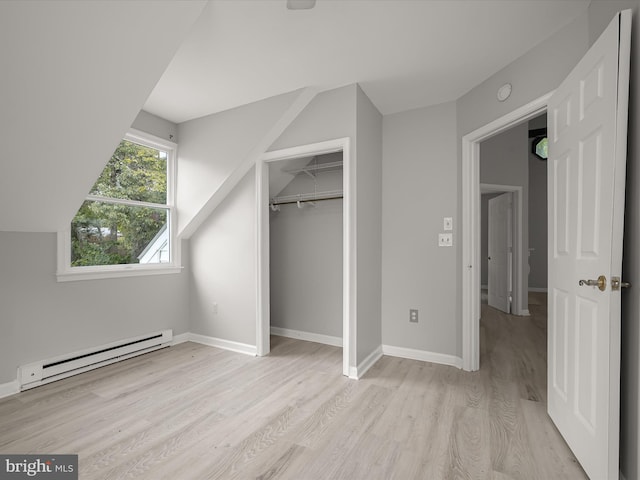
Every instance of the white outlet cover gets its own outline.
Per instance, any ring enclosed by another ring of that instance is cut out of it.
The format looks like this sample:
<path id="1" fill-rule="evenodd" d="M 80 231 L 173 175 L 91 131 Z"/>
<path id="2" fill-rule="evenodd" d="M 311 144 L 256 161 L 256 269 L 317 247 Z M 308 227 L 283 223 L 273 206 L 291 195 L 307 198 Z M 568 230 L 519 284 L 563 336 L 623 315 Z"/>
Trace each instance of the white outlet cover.
<path id="1" fill-rule="evenodd" d="M 451 247 L 453 244 L 453 238 L 451 233 L 440 233 L 438 237 L 438 246 L 443 247 Z"/>
<path id="2" fill-rule="evenodd" d="M 444 217 L 443 222 L 443 228 L 445 231 L 449 231 L 453 230 L 453 218 L 451 217 Z"/>

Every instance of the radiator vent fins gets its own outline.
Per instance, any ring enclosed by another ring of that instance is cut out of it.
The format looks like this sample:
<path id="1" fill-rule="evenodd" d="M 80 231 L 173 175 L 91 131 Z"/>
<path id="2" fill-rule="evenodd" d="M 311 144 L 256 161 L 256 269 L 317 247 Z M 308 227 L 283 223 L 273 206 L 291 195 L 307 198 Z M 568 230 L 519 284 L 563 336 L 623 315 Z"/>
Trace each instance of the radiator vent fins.
<path id="1" fill-rule="evenodd" d="M 21 391 L 74 375 L 119 361 L 156 350 L 170 345 L 173 338 L 172 330 L 166 330 L 123 340 L 39 362 L 32 363 L 19 367 L 18 377 Z"/>

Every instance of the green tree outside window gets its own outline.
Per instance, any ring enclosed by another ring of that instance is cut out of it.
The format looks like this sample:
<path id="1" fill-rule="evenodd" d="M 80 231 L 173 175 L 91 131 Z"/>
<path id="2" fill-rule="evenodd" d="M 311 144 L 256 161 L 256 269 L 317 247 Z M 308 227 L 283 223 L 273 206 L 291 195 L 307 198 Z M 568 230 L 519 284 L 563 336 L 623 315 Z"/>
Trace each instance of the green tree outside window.
<path id="1" fill-rule="evenodd" d="M 71 266 L 78 266 L 130 264 L 140 263 L 140 257 L 167 229 L 169 214 L 167 206 L 167 153 L 159 150 L 123 140 L 115 151 L 90 192 L 89 196 L 74 217 L 71 227 Z M 156 256 L 154 262 L 168 261 L 168 257 Z"/>

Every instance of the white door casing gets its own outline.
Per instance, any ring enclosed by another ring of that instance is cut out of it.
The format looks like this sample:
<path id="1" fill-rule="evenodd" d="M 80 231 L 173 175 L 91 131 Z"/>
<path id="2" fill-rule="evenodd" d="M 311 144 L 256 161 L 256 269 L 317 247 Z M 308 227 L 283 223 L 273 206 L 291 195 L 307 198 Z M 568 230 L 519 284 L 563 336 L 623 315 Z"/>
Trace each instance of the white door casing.
<path id="1" fill-rule="evenodd" d="M 462 257 L 461 271 L 462 283 L 462 361 L 464 370 L 475 371 L 480 368 L 480 223 L 480 193 L 511 191 L 515 194 L 514 199 L 516 214 L 514 277 L 514 308 L 521 315 L 529 315 L 526 305 L 527 297 L 527 285 L 519 280 L 523 266 L 523 260 L 519 250 L 522 240 L 522 187 L 505 188 L 507 186 L 480 184 L 480 143 L 515 126 L 538 116 L 546 111 L 548 101 L 553 92 L 549 92 L 489 123 L 465 135 L 462 139 L 462 215 L 461 220 L 462 230 L 461 235 Z"/>
<path id="2" fill-rule="evenodd" d="M 267 152 L 256 163 L 256 211 L 257 281 L 256 343 L 258 356 L 268 355 L 270 348 L 269 338 L 270 334 L 269 261 L 269 199 L 268 162 L 313 156 L 342 151 L 343 157 L 343 335 L 343 375 L 357 379 L 356 344 L 356 304 L 357 286 L 356 269 L 357 247 L 355 240 L 357 219 L 354 201 L 356 182 L 355 162 L 351 161 L 351 139 L 343 138 Z"/>
<path id="3" fill-rule="evenodd" d="M 548 108 L 549 162 L 548 168 L 549 276 L 548 347 L 548 413 L 591 479 L 618 479 L 620 374 L 620 291 L 611 290 L 611 277 L 621 275 L 626 153 L 626 133 L 629 71 L 630 11 L 618 15 L 549 100 Z M 597 286 L 579 285 L 579 280 L 595 280 L 601 275 L 606 276 L 606 286 L 602 292 Z"/>
<path id="4" fill-rule="evenodd" d="M 506 313 L 510 313 L 511 277 L 511 256 L 513 242 L 512 237 L 512 193 L 505 193 L 488 200 L 488 305 Z"/>

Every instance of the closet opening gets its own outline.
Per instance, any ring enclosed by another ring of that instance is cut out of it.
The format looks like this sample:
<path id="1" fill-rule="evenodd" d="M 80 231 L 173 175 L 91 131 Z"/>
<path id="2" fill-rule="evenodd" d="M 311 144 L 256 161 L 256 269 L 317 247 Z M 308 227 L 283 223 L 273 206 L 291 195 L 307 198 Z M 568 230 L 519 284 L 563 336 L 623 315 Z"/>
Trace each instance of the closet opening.
<path id="1" fill-rule="evenodd" d="M 349 377 L 355 370 L 355 347 L 353 299 L 355 290 L 355 237 L 354 232 L 355 216 L 350 196 L 355 180 L 349 156 L 349 139 L 345 138 L 311 145 L 267 153 L 256 166 L 256 188 L 258 231 L 258 308 L 257 345 L 258 355 L 269 354 L 271 335 L 294 338 L 338 347 L 342 347 L 342 373 Z"/>
<path id="2" fill-rule="evenodd" d="M 342 151 L 309 157 L 269 163 L 269 187 L 270 333 L 276 335 L 342 347 L 342 316 L 343 294 L 342 282 L 343 220 L 343 172 Z"/>

